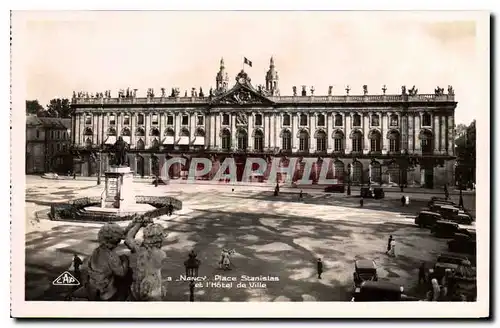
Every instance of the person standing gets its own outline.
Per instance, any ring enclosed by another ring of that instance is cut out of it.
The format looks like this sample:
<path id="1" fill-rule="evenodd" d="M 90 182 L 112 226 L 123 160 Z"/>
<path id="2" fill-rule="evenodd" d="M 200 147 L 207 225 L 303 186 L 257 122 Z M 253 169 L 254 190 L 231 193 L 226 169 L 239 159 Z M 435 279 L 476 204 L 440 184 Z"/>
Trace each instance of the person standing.
<path id="1" fill-rule="evenodd" d="M 303 192 L 301 189 L 299 195 L 299 200 L 303 201 L 301 200 L 303 200 Z"/>
<path id="2" fill-rule="evenodd" d="M 444 189 L 445 199 L 448 200 L 449 198 L 449 193 L 448 189 L 447 184 L 444 185 Z"/>
<path id="3" fill-rule="evenodd" d="M 317 261 L 317 269 L 318 279 L 321 279 L 321 275 L 323 272 L 323 264 L 321 258 L 318 258 Z"/>
<path id="4" fill-rule="evenodd" d="M 364 200 L 362 196 L 360 199 L 360 207 L 363 207 L 364 203 Z"/>
<path id="5" fill-rule="evenodd" d="M 81 275 L 80 271 L 80 267 L 83 263 L 83 262 L 77 254 L 74 254 L 73 260 L 73 264 L 74 274 L 76 279 L 80 280 Z"/>
<path id="6" fill-rule="evenodd" d="M 418 283 L 420 286 L 421 282 L 422 281 L 425 285 L 426 281 L 425 274 L 426 273 L 425 262 L 422 262 L 421 266 L 419 267 L 418 278 Z"/>
<path id="7" fill-rule="evenodd" d="M 395 241 L 393 238 L 390 243 L 390 248 L 388 254 L 389 256 L 394 257 L 396 256 L 395 251 Z"/>
<path id="8" fill-rule="evenodd" d="M 393 237 L 391 234 L 388 240 L 387 251 L 388 253 L 391 247 L 391 243 L 393 239 Z"/>
<path id="9" fill-rule="evenodd" d="M 405 198 L 404 194 L 401 198 L 401 206 L 404 207 L 405 203 Z"/>

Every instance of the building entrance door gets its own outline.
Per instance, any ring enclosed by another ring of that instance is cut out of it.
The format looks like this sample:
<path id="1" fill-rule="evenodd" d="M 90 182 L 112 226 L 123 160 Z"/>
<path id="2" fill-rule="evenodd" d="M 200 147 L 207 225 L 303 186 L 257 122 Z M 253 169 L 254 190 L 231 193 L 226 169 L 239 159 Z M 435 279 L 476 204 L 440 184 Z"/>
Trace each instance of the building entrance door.
<path id="1" fill-rule="evenodd" d="M 425 188 L 432 189 L 433 187 L 433 168 L 426 168 L 425 171 Z"/>

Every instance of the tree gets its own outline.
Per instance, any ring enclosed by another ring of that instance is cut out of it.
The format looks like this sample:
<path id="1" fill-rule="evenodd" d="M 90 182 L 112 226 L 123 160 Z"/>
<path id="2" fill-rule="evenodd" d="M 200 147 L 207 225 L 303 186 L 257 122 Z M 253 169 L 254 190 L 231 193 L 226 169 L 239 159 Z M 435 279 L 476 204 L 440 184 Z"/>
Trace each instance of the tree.
<path id="1" fill-rule="evenodd" d="M 62 98 L 56 98 L 51 100 L 47 106 L 47 109 L 38 116 L 42 116 L 49 117 L 70 118 L 71 117 L 71 113 L 72 109 L 71 109 L 69 100 L 65 98 L 61 99 Z"/>
<path id="2" fill-rule="evenodd" d="M 44 110 L 43 106 L 37 101 L 39 100 L 26 100 L 26 114 L 35 114 L 37 115 Z"/>

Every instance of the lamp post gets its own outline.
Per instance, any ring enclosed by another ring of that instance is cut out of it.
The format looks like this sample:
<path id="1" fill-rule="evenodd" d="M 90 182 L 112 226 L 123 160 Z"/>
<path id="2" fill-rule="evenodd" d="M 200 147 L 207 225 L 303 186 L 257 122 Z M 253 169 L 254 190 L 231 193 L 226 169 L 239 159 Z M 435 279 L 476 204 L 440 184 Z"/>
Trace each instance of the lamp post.
<path id="1" fill-rule="evenodd" d="M 351 177 L 350 179 L 351 173 L 351 164 L 348 164 L 347 169 L 347 195 L 350 196 L 351 194 Z"/>
<path id="2" fill-rule="evenodd" d="M 100 148 L 98 149 L 97 166 L 97 185 L 100 185 L 101 183 L 101 167 L 102 153 L 102 149 Z"/>
<path id="3" fill-rule="evenodd" d="M 188 260 L 185 261 L 184 264 L 186 272 L 186 276 L 189 278 L 190 296 L 189 301 L 192 302 L 194 301 L 194 290 L 195 284 L 194 280 L 198 275 L 198 271 L 201 261 L 196 258 L 197 254 L 196 254 L 193 249 L 189 254 L 188 256 Z"/>

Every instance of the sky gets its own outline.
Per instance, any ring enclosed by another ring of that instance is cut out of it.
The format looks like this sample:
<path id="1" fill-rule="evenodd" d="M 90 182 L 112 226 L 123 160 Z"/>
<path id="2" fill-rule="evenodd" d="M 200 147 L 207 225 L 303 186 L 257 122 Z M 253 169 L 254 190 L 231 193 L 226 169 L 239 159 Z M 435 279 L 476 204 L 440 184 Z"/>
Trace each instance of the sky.
<path id="1" fill-rule="evenodd" d="M 367 84 L 369 94 L 382 94 L 381 88 L 385 83 L 388 94 L 400 94 L 402 84 L 409 89 L 414 85 L 422 93 L 433 93 L 436 86 L 444 87 L 453 85 L 458 103 L 455 115 L 455 122 L 469 124 L 477 115 L 475 108 L 484 104 L 476 98 L 485 82 L 477 83 L 483 72 L 477 68 L 484 56 L 485 49 L 478 46 L 478 30 L 475 20 L 465 18 L 453 19 L 436 16 L 369 13 L 312 12 L 174 12 L 81 11 L 77 12 L 16 12 L 13 16 L 13 44 L 17 43 L 22 55 L 13 59 L 22 62 L 27 99 L 38 99 L 43 106 L 52 98 L 61 97 L 70 98 L 73 91 L 103 92 L 110 89 L 115 97 L 120 88 L 138 88 L 138 96 L 145 96 L 147 88 L 154 88 L 157 96 L 162 88 L 180 87 L 181 93 L 194 87 L 208 91 L 215 83 L 215 77 L 219 69 L 219 61 L 223 56 L 231 84 L 235 83 L 235 76 L 242 69 L 243 56 L 253 61 L 253 67 L 244 67 L 254 85 L 263 84 L 271 55 L 279 73 L 279 84 L 281 95 L 292 95 L 292 87 L 314 86 L 316 95 L 326 95 L 331 84 L 335 95 L 345 95 L 345 86 L 350 85 L 350 94 L 363 94 L 362 86 Z"/>

